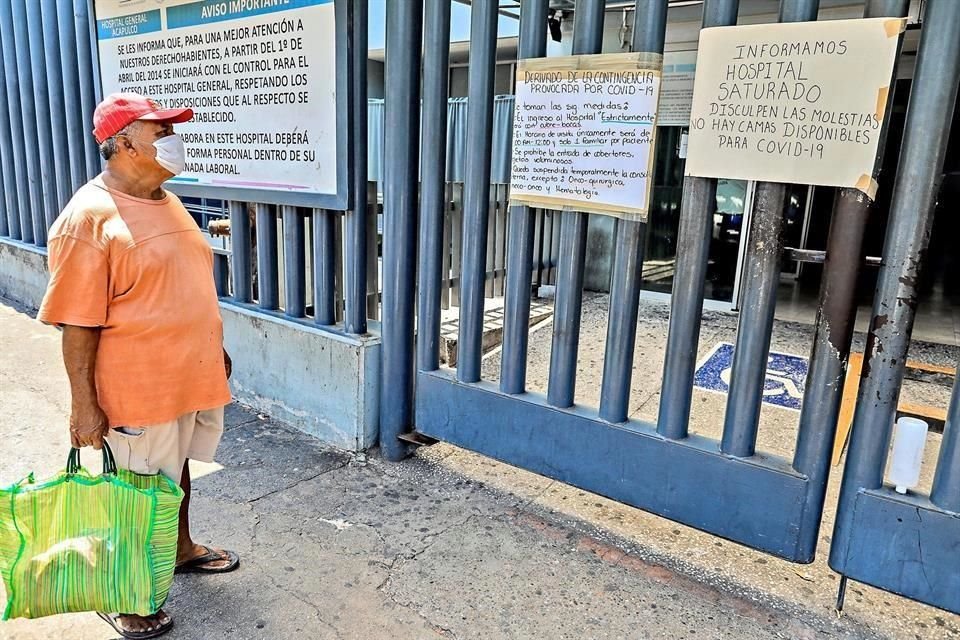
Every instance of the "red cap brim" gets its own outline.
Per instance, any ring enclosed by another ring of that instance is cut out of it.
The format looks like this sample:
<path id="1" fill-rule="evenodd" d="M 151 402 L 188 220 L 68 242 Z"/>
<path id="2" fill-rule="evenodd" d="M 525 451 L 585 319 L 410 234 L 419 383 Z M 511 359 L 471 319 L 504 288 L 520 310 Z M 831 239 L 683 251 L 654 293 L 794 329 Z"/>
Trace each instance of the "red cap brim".
<path id="1" fill-rule="evenodd" d="M 144 115 L 137 119 L 139 120 L 161 122 L 182 123 L 191 120 L 194 116 L 194 111 L 190 108 L 181 108 L 177 109 L 163 109 L 151 112 Z"/>

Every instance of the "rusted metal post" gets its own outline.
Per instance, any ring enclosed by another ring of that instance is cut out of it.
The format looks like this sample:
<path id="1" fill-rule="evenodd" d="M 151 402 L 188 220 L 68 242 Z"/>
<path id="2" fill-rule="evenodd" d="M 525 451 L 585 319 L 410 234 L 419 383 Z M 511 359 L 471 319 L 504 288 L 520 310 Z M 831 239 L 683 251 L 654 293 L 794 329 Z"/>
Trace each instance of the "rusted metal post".
<path id="1" fill-rule="evenodd" d="M 799 424 L 793 467 L 810 479 L 807 501 L 807 513 L 822 513 L 829 474 L 830 454 L 835 437 L 852 337 L 856 318 L 856 287 L 863 258 L 863 241 L 865 229 L 874 203 L 873 196 L 857 189 L 846 188 L 838 190 L 831 219 L 813 343 Z M 865 5 L 865 18 L 906 16 L 909 8 L 909 0 L 872 0 Z M 873 177 L 879 179 L 888 129 L 887 122 L 892 109 L 896 70 L 895 64 L 890 84 L 891 89 L 880 134 Z M 820 517 L 806 521 L 800 544 L 812 555 L 817 543 Z"/>

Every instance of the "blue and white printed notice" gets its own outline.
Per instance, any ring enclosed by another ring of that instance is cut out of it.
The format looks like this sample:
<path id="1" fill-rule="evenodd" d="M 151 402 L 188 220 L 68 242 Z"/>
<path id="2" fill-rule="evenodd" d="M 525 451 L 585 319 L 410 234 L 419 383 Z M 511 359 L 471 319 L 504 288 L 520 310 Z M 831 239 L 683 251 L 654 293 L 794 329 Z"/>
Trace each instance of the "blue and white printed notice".
<path id="1" fill-rule="evenodd" d="M 770 352 L 768 359 L 763 394 L 763 402 L 789 409 L 800 410 L 808 369 L 808 362 L 807 358 L 789 354 Z M 731 379 L 734 345 L 727 343 L 718 343 L 696 369 L 694 381 L 695 387 L 724 394 L 728 393 Z"/>
<path id="2" fill-rule="evenodd" d="M 95 0 L 95 11 L 103 93 L 134 92 L 153 98 L 166 107 L 192 107 L 196 118 L 178 127 L 186 142 L 188 164 L 179 181 L 194 184 L 317 194 L 337 194 L 336 26 L 334 0 Z"/>

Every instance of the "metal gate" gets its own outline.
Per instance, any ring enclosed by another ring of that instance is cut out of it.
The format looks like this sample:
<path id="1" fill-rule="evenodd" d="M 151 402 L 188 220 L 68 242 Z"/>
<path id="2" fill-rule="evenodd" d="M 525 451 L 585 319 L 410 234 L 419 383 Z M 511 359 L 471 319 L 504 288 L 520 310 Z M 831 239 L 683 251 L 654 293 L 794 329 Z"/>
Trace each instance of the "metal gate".
<path id="1" fill-rule="evenodd" d="M 901 495 L 883 485 L 884 470 L 915 316 L 922 263 L 927 248 L 960 79 L 960 2 L 934 0 L 928 2 L 894 193 L 854 421 L 830 557 L 830 566 L 845 578 L 852 578 L 905 596 L 960 613 L 960 385 L 955 385 L 942 441 L 931 495 Z"/>
<path id="2" fill-rule="evenodd" d="M 588 215 L 563 213 L 548 391 L 545 396 L 525 389 L 536 210 L 513 206 L 509 213 L 504 332 L 499 386 L 481 380 L 485 252 L 488 224 L 493 86 L 499 3 L 495 0 L 473 0 L 463 223 L 459 360 L 456 371 L 440 367 L 438 353 L 444 208 L 444 162 L 450 19 L 449 0 L 427 0 L 421 3 L 389 3 L 387 13 L 383 355 L 381 446 L 385 456 L 398 461 L 408 453 L 408 441 L 423 436 L 446 441 L 795 562 L 814 560 L 856 307 L 854 297 L 864 231 L 872 200 L 858 189 L 841 189 L 836 200 L 798 437 L 792 460 L 756 451 L 762 395 L 773 324 L 781 251 L 781 224 L 786 184 L 759 183 L 749 235 L 743 295 L 722 439 L 715 440 L 688 433 L 716 179 L 685 178 L 678 251 L 658 420 L 653 424 L 628 418 L 646 224 L 620 220 L 617 227 L 600 407 L 574 406 Z M 923 525 L 918 501 L 894 502 L 882 488 L 882 467 L 891 428 L 871 429 L 872 424 L 891 424 L 913 312 L 902 296 L 923 248 L 957 82 L 957 19 L 960 2 L 931 0 L 911 105 L 878 306 L 871 344 L 877 356 L 862 385 L 850 457 L 876 454 L 849 466 L 831 565 L 848 576 L 959 611 L 957 554 L 949 565 L 945 554 L 960 547 L 960 528 L 950 511 L 960 510 L 960 446 L 955 425 L 946 439 L 940 495 L 923 502 Z M 911 512 L 898 526 L 935 535 L 913 572 L 932 580 L 923 591 L 892 579 L 909 536 L 897 547 L 885 539 L 895 508 Z M 632 50 L 663 53 L 668 0 L 636 0 Z M 544 57 L 548 0 L 522 0 L 518 57 Z M 601 52 L 605 1 L 581 0 L 576 6 L 573 54 Z M 739 0 L 705 0 L 703 27 L 736 25 Z M 816 21 L 819 0 L 781 0 L 780 21 Z M 906 16 L 908 0 L 870 0 L 864 9 L 867 17 Z M 884 567 L 870 566 L 862 550 L 883 543 Z M 422 121 L 420 115 L 420 37 L 423 41 Z M 930 49 L 944 59 L 933 78 Z M 939 156 L 931 150 L 930 132 L 938 139 Z"/>

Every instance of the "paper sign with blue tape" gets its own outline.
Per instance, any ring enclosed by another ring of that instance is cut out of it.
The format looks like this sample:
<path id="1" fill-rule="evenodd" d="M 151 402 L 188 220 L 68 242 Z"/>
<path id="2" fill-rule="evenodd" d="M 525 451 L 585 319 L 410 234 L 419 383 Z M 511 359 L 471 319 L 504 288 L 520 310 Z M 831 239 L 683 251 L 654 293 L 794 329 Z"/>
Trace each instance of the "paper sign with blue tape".
<path id="1" fill-rule="evenodd" d="M 800 410 L 808 368 L 808 359 L 799 356 L 775 352 L 769 353 L 763 396 L 763 402 L 769 404 L 796 410 Z M 694 386 L 702 389 L 727 394 L 729 389 L 734 350 L 734 345 L 727 343 L 718 343 L 701 362 L 695 373 Z"/>

